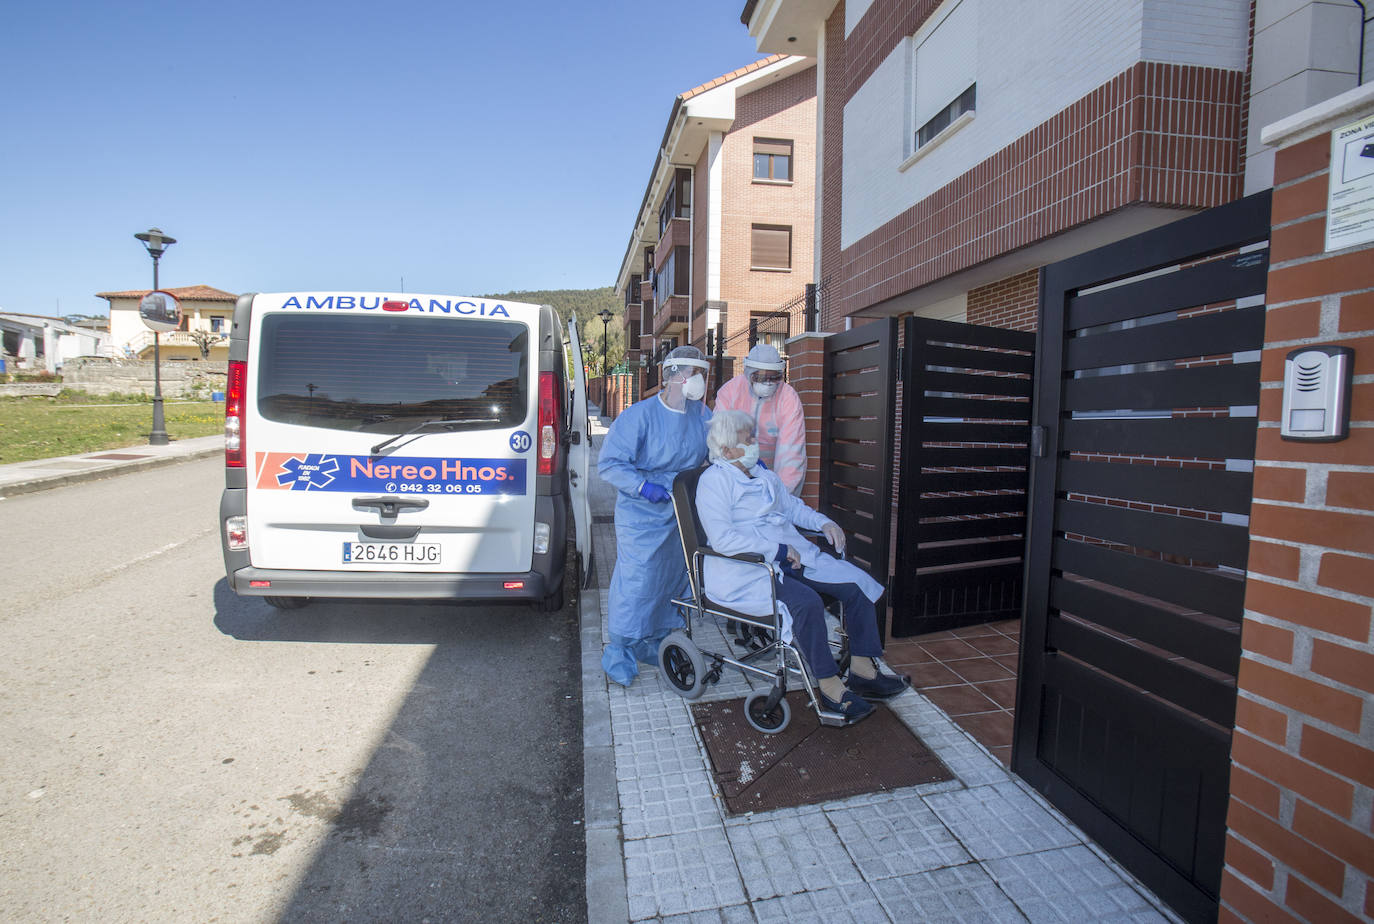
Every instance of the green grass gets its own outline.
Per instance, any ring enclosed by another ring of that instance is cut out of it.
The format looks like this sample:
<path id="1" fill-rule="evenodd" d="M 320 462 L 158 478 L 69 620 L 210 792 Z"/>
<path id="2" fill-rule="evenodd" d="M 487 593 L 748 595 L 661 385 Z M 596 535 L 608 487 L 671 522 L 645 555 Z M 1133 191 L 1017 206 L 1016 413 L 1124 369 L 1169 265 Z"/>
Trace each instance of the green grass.
<path id="1" fill-rule="evenodd" d="M 0 398 L 0 463 L 10 463 L 103 450 L 145 445 L 152 426 L 152 402 L 147 396 L 96 396 L 65 391 L 57 398 L 32 396 Z M 220 402 L 164 400 L 165 428 L 172 441 L 223 433 L 224 404 Z"/>

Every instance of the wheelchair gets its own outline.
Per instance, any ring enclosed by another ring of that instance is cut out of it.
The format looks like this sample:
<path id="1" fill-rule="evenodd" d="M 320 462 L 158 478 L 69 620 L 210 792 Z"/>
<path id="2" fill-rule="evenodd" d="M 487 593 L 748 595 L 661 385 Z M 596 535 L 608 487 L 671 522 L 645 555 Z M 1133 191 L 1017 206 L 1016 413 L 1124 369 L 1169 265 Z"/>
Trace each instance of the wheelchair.
<path id="1" fill-rule="evenodd" d="M 686 700 L 696 700 L 708 685 L 718 683 L 725 667 L 735 668 L 744 674 L 771 681 L 770 689 L 753 691 L 744 700 L 745 718 L 754 729 L 766 734 L 778 734 L 790 723 L 791 711 L 786 696 L 790 680 L 804 688 L 821 724 L 837 728 L 853 723 L 850 718 L 826 709 L 817 696 L 817 683 L 798 646 L 785 640 L 784 615 L 774 594 L 771 615 L 758 617 L 712 603 L 704 591 L 704 562 L 711 557 L 749 563 L 768 572 L 771 594 L 780 566 L 756 554 L 725 555 L 710 549 L 695 509 L 697 482 L 710 465 L 681 473 L 674 479 L 672 499 L 689 578 L 690 599 L 671 600 L 683 617 L 684 627 L 669 634 L 658 647 L 658 666 L 671 689 Z M 692 625 L 708 616 L 728 626 L 741 653 L 702 650 L 693 638 Z M 821 595 L 828 613 L 839 620 L 839 630 L 829 643 L 842 673 L 847 670 L 850 658 L 840 602 Z M 824 538 L 814 534 L 806 536 L 825 544 Z"/>

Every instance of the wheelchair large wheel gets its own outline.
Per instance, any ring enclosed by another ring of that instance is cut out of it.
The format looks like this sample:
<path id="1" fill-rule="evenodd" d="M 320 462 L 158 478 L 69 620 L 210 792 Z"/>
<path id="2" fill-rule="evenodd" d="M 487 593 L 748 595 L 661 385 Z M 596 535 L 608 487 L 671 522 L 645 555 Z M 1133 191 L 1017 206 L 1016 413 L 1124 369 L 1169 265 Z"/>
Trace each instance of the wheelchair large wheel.
<path id="1" fill-rule="evenodd" d="M 667 636 L 660 644 L 658 652 L 658 664 L 666 680 L 675 693 L 687 700 L 694 700 L 702 694 L 705 684 L 705 662 L 698 647 L 684 632 L 676 631 Z"/>
<path id="2" fill-rule="evenodd" d="M 765 710 L 770 693 L 766 691 L 759 691 L 749 695 L 744 702 L 745 717 L 753 728 L 765 734 L 776 734 L 784 730 L 790 721 L 790 708 L 786 698 L 779 699 L 775 706 L 770 710 Z"/>

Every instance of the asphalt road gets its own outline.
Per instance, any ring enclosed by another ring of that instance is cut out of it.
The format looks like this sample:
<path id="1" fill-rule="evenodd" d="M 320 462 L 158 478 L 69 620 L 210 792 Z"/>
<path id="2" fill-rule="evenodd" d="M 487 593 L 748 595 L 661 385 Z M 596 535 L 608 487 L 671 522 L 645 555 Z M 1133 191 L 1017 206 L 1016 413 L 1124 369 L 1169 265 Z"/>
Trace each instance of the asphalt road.
<path id="1" fill-rule="evenodd" d="M 583 921 L 585 914 L 581 707 L 575 594 L 560 615 L 518 607 L 323 602 L 289 613 L 235 595 L 225 586 L 216 522 L 223 463 L 214 458 L 0 501 L 0 919 L 8 921 Z"/>

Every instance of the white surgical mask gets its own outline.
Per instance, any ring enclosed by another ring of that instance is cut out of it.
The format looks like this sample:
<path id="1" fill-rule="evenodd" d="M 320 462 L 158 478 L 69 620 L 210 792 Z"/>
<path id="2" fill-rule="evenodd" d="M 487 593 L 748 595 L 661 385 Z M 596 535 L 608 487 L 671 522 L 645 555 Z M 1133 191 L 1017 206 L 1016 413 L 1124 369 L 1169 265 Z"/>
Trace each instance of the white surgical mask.
<path id="1" fill-rule="evenodd" d="M 762 401 L 772 397 L 776 392 L 778 388 L 778 383 L 772 383 L 752 382 L 751 387 L 753 394 Z"/>
<path id="2" fill-rule="evenodd" d="M 733 461 L 735 461 L 743 465 L 746 470 L 752 470 L 757 464 L 759 460 L 759 447 L 757 441 L 746 445 L 737 445 L 736 448 L 743 450 L 744 454 Z"/>
<path id="3" fill-rule="evenodd" d="M 704 397 L 706 390 L 706 385 L 704 377 L 699 373 L 693 375 L 686 380 L 682 387 L 682 393 L 684 397 L 690 400 L 700 400 Z"/>

